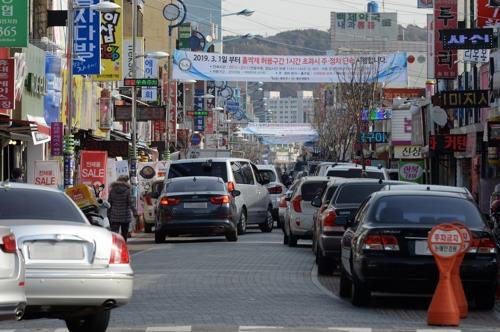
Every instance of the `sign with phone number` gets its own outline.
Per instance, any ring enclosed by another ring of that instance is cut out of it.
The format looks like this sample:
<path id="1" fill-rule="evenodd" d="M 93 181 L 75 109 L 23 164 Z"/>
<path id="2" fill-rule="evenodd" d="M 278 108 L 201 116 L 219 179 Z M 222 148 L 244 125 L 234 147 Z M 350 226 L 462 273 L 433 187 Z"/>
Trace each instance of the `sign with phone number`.
<path id="1" fill-rule="evenodd" d="M 28 19 L 29 15 L 28 8 L 28 0 L 0 0 L 0 47 L 28 47 Z"/>

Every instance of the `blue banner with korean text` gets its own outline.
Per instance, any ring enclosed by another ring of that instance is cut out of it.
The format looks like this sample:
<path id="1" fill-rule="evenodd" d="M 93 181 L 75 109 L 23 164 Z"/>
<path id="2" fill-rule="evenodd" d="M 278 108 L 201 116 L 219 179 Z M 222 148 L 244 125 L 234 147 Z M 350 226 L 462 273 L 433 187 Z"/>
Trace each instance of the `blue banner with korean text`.
<path id="1" fill-rule="evenodd" d="M 100 28 L 100 13 L 89 8 L 91 5 L 99 3 L 101 0 L 74 0 L 75 7 L 81 7 L 85 8 L 75 10 L 74 15 L 73 53 L 73 74 L 78 75 L 100 74 L 101 66 Z"/>

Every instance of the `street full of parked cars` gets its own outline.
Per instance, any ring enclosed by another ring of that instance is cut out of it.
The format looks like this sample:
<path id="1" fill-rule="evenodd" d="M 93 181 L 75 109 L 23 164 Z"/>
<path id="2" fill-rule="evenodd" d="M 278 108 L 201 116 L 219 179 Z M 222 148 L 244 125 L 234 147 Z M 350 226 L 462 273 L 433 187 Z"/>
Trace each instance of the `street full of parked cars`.
<path id="1" fill-rule="evenodd" d="M 107 329 L 112 309 L 127 304 L 132 296 L 134 276 L 126 243 L 121 235 L 111 232 L 105 228 L 92 225 L 72 199 L 63 192 L 45 187 L 25 184 L 2 182 L 0 186 L 0 273 L 0 319 L 16 318 L 21 319 L 52 318 L 64 320 L 69 331 L 76 332 L 90 331 L 103 332 Z"/>
<path id="2" fill-rule="evenodd" d="M 499 240 L 495 237 L 497 226 L 481 213 L 469 191 L 458 187 L 417 184 L 393 180 L 383 167 L 364 167 L 349 163 L 315 162 L 313 175 L 297 176 L 279 200 L 278 216 L 283 226 L 283 243 L 291 247 L 296 246 L 299 239 L 312 239 L 312 248 L 319 275 L 332 275 L 335 270 L 339 273 L 339 297 L 350 297 L 352 303 L 357 306 L 368 305 L 373 293 L 432 294 L 439 278 L 439 273 L 433 257 L 427 246 L 427 235 L 434 226 L 445 223 L 459 223 L 469 227 L 473 236 L 472 245 L 465 257 L 460 272 L 467 297 L 479 309 L 490 309 L 494 308 L 498 274 L 497 259 Z"/>

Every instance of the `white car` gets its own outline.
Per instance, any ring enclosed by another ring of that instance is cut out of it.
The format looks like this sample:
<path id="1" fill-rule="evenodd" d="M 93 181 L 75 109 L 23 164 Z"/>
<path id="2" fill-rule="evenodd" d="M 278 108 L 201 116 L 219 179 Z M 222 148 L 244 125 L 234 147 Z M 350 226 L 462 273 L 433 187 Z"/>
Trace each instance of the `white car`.
<path id="1" fill-rule="evenodd" d="M 26 278 L 26 292 L 27 304 L 23 319 L 44 318 L 64 319 L 70 332 L 81 332 L 85 331 L 104 332 L 107 328 L 109 322 L 111 309 L 127 304 L 132 296 L 134 274 L 130 264 L 130 259 L 126 242 L 119 234 L 111 232 L 101 227 L 91 225 L 74 202 L 63 192 L 46 187 L 16 183 L 0 183 L 0 225 L 10 227 L 25 260 Z"/>
<path id="2" fill-rule="evenodd" d="M 153 181 L 149 190 L 143 195 L 144 205 L 143 212 L 145 233 L 151 233 L 155 224 L 156 219 L 155 212 L 157 197 L 154 193 L 160 194 L 163 188 L 164 184 L 164 179 L 162 178 Z"/>
<path id="3" fill-rule="evenodd" d="M 280 228 L 279 215 L 279 209 L 280 199 L 286 189 L 285 185 L 281 183 L 278 173 L 276 169 L 273 165 L 256 165 L 260 173 L 268 178 L 269 178 L 270 182 L 266 186 L 270 196 L 273 208 L 272 213 L 274 220 L 278 221 L 278 225 Z"/>
<path id="4" fill-rule="evenodd" d="M 23 314 L 26 303 L 24 272 L 24 263 L 22 256 L 18 250 L 14 234 L 11 232 L 10 228 L 6 227 L 0 226 L 0 311 L 0 321 L 12 319 L 21 319 Z"/>
<path id="5" fill-rule="evenodd" d="M 322 194 L 329 180 L 329 177 L 317 176 L 309 176 L 299 179 L 294 191 L 290 196 L 284 223 L 283 228 L 284 236 L 283 243 L 292 247 L 297 245 L 297 239 L 312 239 L 313 229 L 313 217 L 317 207 L 310 205 L 313 198 Z"/>
<path id="6" fill-rule="evenodd" d="M 329 166 L 325 175 L 326 176 L 334 177 L 351 178 L 370 178 L 375 179 L 390 180 L 389 176 L 386 169 L 382 167 L 367 166 L 363 169 L 362 165 L 354 164 L 337 164 Z"/>
<path id="7" fill-rule="evenodd" d="M 354 163 L 346 162 L 320 162 L 316 167 L 315 174 L 313 175 L 320 176 L 326 176 L 326 174 L 328 170 L 331 166 L 337 166 L 335 165 L 342 166 L 351 166 L 355 165 Z"/>

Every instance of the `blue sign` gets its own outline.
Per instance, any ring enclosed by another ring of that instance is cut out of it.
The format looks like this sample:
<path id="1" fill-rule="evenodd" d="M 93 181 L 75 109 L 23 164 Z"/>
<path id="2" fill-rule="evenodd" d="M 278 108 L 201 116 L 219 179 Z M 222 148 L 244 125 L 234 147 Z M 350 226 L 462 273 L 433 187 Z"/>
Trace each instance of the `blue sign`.
<path id="1" fill-rule="evenodd" d="M 203 116 L 195 116 L 194 121 L 194 131 L 196 131 L 203 132 L 205 128 L 204 125 L 205 125 L 204 121 L 205 117 Z"/>
<path id="2" fill-rule="evenodd" d="M 385 132 L 365 132 L 360 134 L 358 142 L 363 144 L 364 143 L 387 143 L 389 138 L 389 133 Z"/>
<path id="3" fill-rule="evenodd" d="M 234 114 L 238 112 L 239 112 L 240 108 L 240 103 L 237 101 L 231 100 L 227 100 L 226 103 L 226 108 L 228 113 Z"/>
<path id="4" fill-rule="evenodd" d="M 361 119 L 363 121 L 375 121 L 391 119 L 392 117 L 392 109 L 391 109 L 376 107 L 377 108 L 366 109 L 362 110 Z"/>
<path id="5" fill-rule="evenodd" d="M 101 14 L 97 11 L 92 10 L 88 9 L 79 9 L 75 11 L 74 18 L 73 52 L 73 74 L 78 75 L 100 74 L 101 58 L 100 35 L 100 20 Z M 75 0 L 75 7 L 88 7 L 93 4 L 98 4 L 101 0 Z"/>
<path id="6" fill-rule="evenodd" d="M 47 53 L 46 54 L 45 71 L 45 75 L 47 83 L 46 93 L 44 97 L 44 117 L 47 124 L 49 125 L 53 122 L 58 122 L 60 114 L 62 95 L 61 61 L 60 57 Z"/>
<path id="7" fill-rule="evenodd" d="M 193 135 L 192 133 L 191 140 L 191 145 L 199 145 L 201 142 L 202 138 L 200 134 L 194 133 Z"/>
<path id="8" fill-rule="evenodd" d="M 204 94 L 204 89 L 195 89 L 194 106 L 194 113 L 203 111 L 203 109 L 204 101 L 202 97 Z M 202 116 L 195 116 L 194 119 L 194 131 L 198 131 L 202 132 L 205 130 L 204 123 L 204 117 Z"/>

